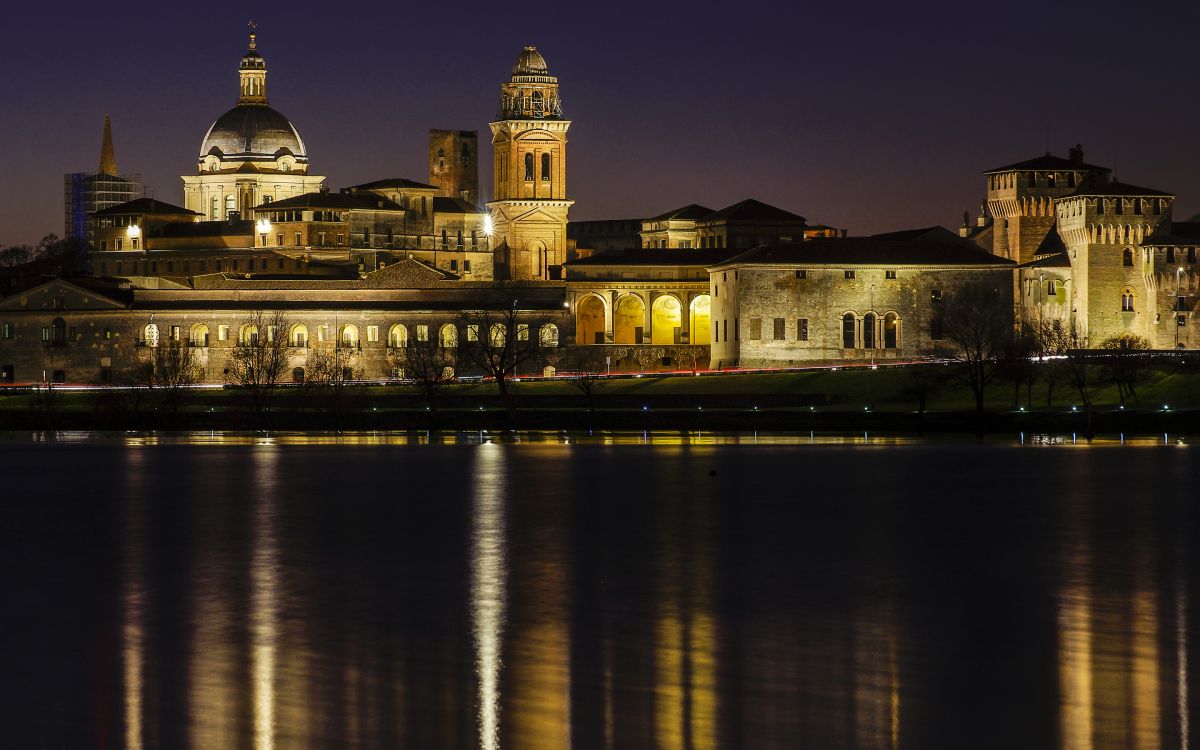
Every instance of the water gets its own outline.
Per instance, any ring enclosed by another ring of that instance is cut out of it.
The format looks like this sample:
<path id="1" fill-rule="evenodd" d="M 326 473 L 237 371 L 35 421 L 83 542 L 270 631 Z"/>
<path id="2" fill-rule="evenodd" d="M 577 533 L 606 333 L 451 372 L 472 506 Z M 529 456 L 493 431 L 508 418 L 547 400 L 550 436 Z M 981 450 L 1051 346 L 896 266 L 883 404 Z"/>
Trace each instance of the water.
<path id="1" fill-rule="evenodd" d="M 204 434 L 181 440 L 136 437 L 0 444 L 0 576 L 5 598 L 0 625 L 0 692 L 6 748 L 776 748 L 1176 748 L 1189 746 L 1197 645 L 1197 450 L 1170 437 L 1089 445 L 1068 436 L 980 443 L 801 438 L 633 435 L 587 442 L 552 435 L 495 445 L 486 435 L 239 438 Z"/>

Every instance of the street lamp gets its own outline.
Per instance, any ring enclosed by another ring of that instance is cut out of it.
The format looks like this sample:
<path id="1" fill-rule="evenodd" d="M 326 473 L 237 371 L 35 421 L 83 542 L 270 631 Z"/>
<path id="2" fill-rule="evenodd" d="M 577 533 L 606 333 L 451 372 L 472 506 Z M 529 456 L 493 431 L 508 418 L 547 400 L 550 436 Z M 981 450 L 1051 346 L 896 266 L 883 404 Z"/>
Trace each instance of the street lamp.
<path id="1" fill-rule="evenodd" d="M 138 249 L 138 242 L 141 235 L 141 229 L 139 225 L 135 224 L 130 224 L 127 229 L 127 235 L 131 243 L 132 249 L 137 250 Z"/>
<path id="2" fill-rule="evenodd" d="M 262 247 L 267 247 L 267 237 L 271 229 L 271 222 L 265 218 L 257 220 L 256 228 L 261 238 Z"/>

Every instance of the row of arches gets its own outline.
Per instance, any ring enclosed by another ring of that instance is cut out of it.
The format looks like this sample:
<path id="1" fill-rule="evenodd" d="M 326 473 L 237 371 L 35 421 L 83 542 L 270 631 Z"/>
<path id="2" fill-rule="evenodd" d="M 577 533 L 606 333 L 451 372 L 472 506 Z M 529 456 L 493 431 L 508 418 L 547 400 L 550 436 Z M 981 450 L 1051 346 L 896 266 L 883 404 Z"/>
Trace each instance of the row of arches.
<path id="1" fill-rule="evenodd" d="M 684 305 L 674 294 L 661 294 L 650 305 L 650 331 L 646 332 L 647 306 L 641 296 L 631 293 L 620 296 L 612 309 L 612 344 L 637 344 L 670 345 L 682 343 Z M 604 344 L 608 330 L 608 302 L 598 294 L 589 294 L 580 298 L 576 305 L 576 340 L 578 344 Z M 687 306 L 689 343 L 696 345 L 710 344 L 711 297 L 705 294 L 696 296 Z"/>
<path id="2" fill-rule="evenodd" d="M 346 323 L 338 329 L 335 340 L 329 342 L 348 348 L 361 348 L 362 341 L 359 326 Z M 408 347 L 410 339 L 409 329 L 406 325 L 398 323 L 389 327 L 386 341 L 389 348 L 399 349 Z M 460 335 L 458 325 L 447 323 L 438 328 L 436 341 L 442 348 L 454 348 L 459 345 Z M 304 324 L 293 324 L 287 332 L 287 345 L 298 348 L 306 348 L 311 340 L 309 327 Z M 240 326 L 237 333 L 237 342 L 242 345 L 256 346 L 264 342 L 263 334 L 256 325 L 247 323 Z M 208 347 L 212 339 L 209 325 L 198 323 L 190 328 L 188 341 L 193 347 Z M 553 324 L 544 324 L 537 329 L 538 340 L 541 346 L 551 348 L 559 347 L 559 328 Z M 157 347 L 160 342 L 160 329 L 156 323 L 148 323 L 142 331 L 142 340 L 146 346 Z M 488 332 L 488 340 L 492 346 L 503 346 L 507 335 L 506 326 L 494 323 Z M 414 332 L 417 342 L 429 341 L 430 327 L 419 323 Z M 519 324 L 517 330 L 518 340 L 527 339 L 530 333 L 529 325 Z M 465 335 L 470 342 L 478 339 L 478 332 L 468 325 Z M 267 329 L 265 342 L 271 342 L 277 334 L 273 329 Z M 178 327 L 172 327 L 172 337 L 178 337 Z M 65 322 L 62 326 L 65 335 Z"/>
<path id="3" fill-rule="evenodd" d="M 891 311 L 881 317 L 872 311 L 860 316 L 852 312 L 847 312 L 842 317 L 842 349 L 896 349 L 900 347 L 901 337 L 901 323 L 899 315 Z"/>

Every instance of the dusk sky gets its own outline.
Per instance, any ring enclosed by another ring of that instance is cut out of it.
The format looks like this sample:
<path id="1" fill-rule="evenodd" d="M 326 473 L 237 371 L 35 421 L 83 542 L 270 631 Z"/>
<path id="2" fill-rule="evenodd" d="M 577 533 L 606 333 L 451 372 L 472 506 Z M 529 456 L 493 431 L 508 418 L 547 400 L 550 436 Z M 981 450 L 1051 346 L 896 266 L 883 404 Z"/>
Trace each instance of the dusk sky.
<path id="1" fill-rule="evenodd" d="M 964 208 L 977 213 L 984 186 L 982 170 L 1083 143 L 1088 162 L 1114 166 L 1118 179 L 1178 193 L 1177 220 L 1200 211 L 1200 101 L 1197 92 L 1200 3 L 973 3 L 941 7 L 909 3 L 569 3 L 513 4 L 429 3 L 238 3 L 215 13 L 195 4 L 134 3 L 24 4 L 5 7 L 7 33 L 0 49 L 0 144 L 0 245 L 36 242 L 44 233 L 62 234 L 62 173 L 97 169 L 103 115 L 112 115 L 119 169 L 138 173 L 157 199 L 182 203 L 181 175 L 195 172 L 199 146 L 208 126 L 237 100 L 237 61 L 246 49 L 246 21 L 257 20 L 271 103 L 293 121 L 307 144 L 313 174 L 325 175 L 330 189 L 395 175 L 427 180 L 426 135 L 428 128 L 486 129 L 496 110 L 498 88 L 524 44 L 536 44 L 560 82 L 570 133 L 568 185 L 574 219 L 646 217 L 693 201 L 717 208 L 750 196 L 858 234 L 936 224 L 957 227 Z M 490 162 L 483 161 L 482 195 L 490 197 Z"/>

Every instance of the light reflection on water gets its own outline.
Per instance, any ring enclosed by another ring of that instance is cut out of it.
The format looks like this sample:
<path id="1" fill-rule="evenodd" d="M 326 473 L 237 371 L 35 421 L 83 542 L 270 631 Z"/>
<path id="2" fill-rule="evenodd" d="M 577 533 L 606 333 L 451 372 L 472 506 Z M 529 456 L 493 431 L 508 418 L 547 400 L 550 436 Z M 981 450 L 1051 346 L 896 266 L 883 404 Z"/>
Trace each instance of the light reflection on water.
<path id="1" fill-rule="evenodd" d="M 1187 450 L 1124 450 L 1115 438 L 1107 451 L 1028 449 L 1016 441 L 960 445 L 883 438 L 862 448 L 855 435 L 807 446 L 807 436 L 752 443 L 763 436 L 668 436 L 644 449 L 611 450 L 640 435 L 595 439 L 451 434 L 439 449 L 409 448 L 408 436 L 340 436 L 338 444 L 291 435 L 239 436 L 199 451 L 170 437 L 157 445 L 143 437 L 76 445 L 11 445 L 3 458 L 12 481 L 0 518 L 39 546 L 40 569 L 0 566 L 0 584 L 79 579 L 100 593 L 94 606 L 68 595 L 25 607 L 33 624 L 10 638 L 21 647 L 5 659 L 24 682 L 1 695 L 10 706 L 51 694 L 59 713 L 31 710 L 37 742 L 49 746 L 320 748 L 705 748 L 1189 747 L 1194 524 L 1189 505 L 1200 469 Z M 64 667 L 33 668 L 57 650 L 84 654 Z M 83 468 L 53 476 L 65 491 L 47 499 L 43 482 L 64 464 Z M 112 548 L 111 569 L 88 565 Z"/>

